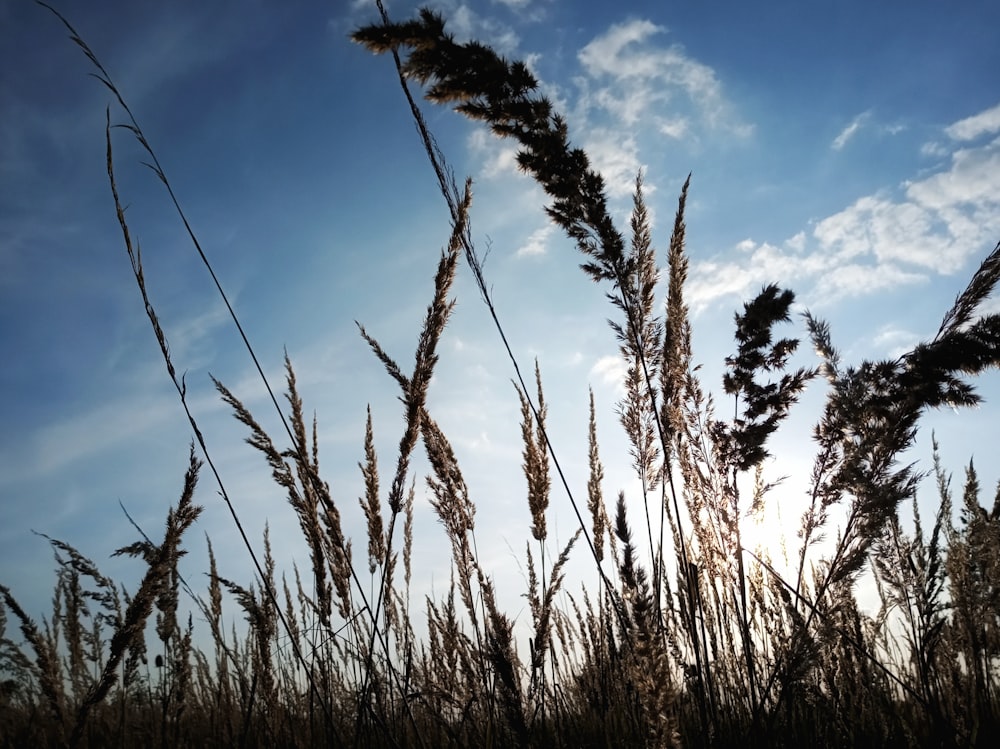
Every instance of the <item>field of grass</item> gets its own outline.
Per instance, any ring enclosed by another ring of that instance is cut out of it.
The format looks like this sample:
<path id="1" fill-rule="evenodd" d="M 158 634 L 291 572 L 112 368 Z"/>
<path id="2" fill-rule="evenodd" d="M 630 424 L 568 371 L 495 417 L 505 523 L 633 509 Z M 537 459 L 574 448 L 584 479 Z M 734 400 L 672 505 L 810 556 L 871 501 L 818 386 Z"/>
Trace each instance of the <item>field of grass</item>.
<path id="1" fill-rule="evenodd" d="M 1000 729 L 1000 494 L 983 491 L 971 462 L 956 492 L 935 450 L 931 472 L 940 498 L 934 518 L 921 518 L 915 496 L 921 473 L 899 457 L 912 446 L 927 409 L 978 404 L 970 378 L 1000 364 L 1000 315 L 980 312 L 1000 280 L 1000 243 L 984 260 L 931 339 L 893 360 L 842 362 L 826 323 L 806 313 L 806 330 L 821 362 L 814 369 L 789 368 L 800 340 L 782 337 L 795 295 L 770 285 L 739 309 L 718 410 L 693 365 L 686 294 L 685 185 L 679 197 L 661 280 L 639 175 L 629 226 L 617 227 L 608 208 L 603 184 L 524 64 L 501 59 L 488 45 L 454 43 L 439 16 L 423 11 L 416 19 L 359 28 L 354 41 L 393 60 L 451 215 L 451 235 L 434 271 L 434 289 L 408 371 L 362 327 L 361 334 L 398 388 L 406 417 L 396 456 L 376 456 L 370 417 L 364 447 L 366 539 L 353 545 L 319 465 L 316 435 L 296 386 L 293 362 L 286 360 L 285 402 L 270 391 L 285 432 L 271 436 L 223 382 L 215 385 L 265 461 L 299 522 L 310 565 L 291 581 L 279 576 L 269 540 L 248 538 L 187 402 L 185 383 L 174 367 L 117 189 L 109 114 L 106 163 L 115 206 L 144 308 L 194 435 L 180 499 L 168 512 L 162 537 L 143 537 L 115 552 L 137 558 L 146 569 L 138 587 L 127 591 L 66 542 L 51 540 L 58 561 L 52 611 L 40 624 L 19 605 L 9 580 L 0 585 L 0 746 L 704 747 L 991 746 Z M 587 497 L 573 494 L 548 436 L 543 379 L 507 348 L 518 385 L 530 535 L 524 544 L 531 636 L 520 637 L 476 551 L 474 502 L 451 445 L 426 404 L 451 308 L 455 274 L 467 265 L 495 322 L 498 346 L 507 344 L 469 228 L 471 185 L 457 183 L 409 91 L 416 82 L 432 103 L 446 104 L 520 146 L 518 165 L 546 191 L 549 215 L 582 252 L 582 270 L 607 293 L 627 378 L 618 413 L 630 446 L 628 455 L 602 455 L 591 398 Z M 827 395 L 814 427 L 815 457 L 790 577 L 743 543 L 739 520 L 772 495 L 761 471 L 773 435 L 810 381 Z M 221 578 L 209 543 L 208 590 L 191 590 L 177 568 L 200 510 L 194 495 L 199 480 L 210 480 L 228 505 L 256 571 L 251 580 Z M 452 552 L 452 581 L 441 598 L 411 598 L 413 511 L 418 481 L 411 464 L 422 450 L 431 466 L 426 488 Z M 71 27 L 71 32 L 122 109 L 128 125 L 184 216 L 153 151 L 106 70 Z M 605 498 L 604 466 L 614 460 L 633 466 L 644 496 Z M 566 546 L 552 548 L 546 523 L 551 500 L 573 507 L 579 526 Z M 882 605 L 873 616 L 861 611 L 854 592 L 861 574 L 872 576 Z M 564 583 L 570 554 L 590 559 L 593 574 L 581 590 Z M 246 627 L 226 626 L 222 608 L 228 598 L 243 611 Z M 206 648 L 193 637 L 195 618 L 205 621 L 212 637 Z M 898 511 L 911 504 L 915 523 L 905 528 Z M 637 528 L 629 502 L 647 508 Z M 212 273 L 208 258 L 189 228 L 192 243 Z"/>

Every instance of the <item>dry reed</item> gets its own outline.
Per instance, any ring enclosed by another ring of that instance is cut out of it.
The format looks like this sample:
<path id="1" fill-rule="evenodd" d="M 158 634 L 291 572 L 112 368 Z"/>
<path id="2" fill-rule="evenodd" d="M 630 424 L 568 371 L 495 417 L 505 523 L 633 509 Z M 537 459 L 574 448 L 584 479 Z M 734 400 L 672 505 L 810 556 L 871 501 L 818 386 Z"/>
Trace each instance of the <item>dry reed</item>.
<path id="1" fill-rule="evenodd" d="M 163 541 L 141 540 L 116 552 L 140 558 L 147 571 L 129 594 L 69 544 L 50 539 L 58 563 L 52 614 L 39 626 L 0 585 L 0 746 L 48 745 L 295 746 L 704 746 L 986 746 L 1000 726 L 1000 492 L 983 508 L 978 474 L 970 463 L 957 504 L 935 441 L 932 459 L 939 506 L 928 529 L 915 501 L 922 473 L 901 463 L 928 408 L 979 404 L 970 377 L 1000 365 L 1000 315 L 982 312 L 1000 277 L 1000 244 L 988 255 L 930 340 L 894 360 L 845 365 L 826 323 L 806 314 L 803 328 L 822 359 L 819 368 L 791 368 L 799 339 L 776 334 L 790 319 L 793 292 L 767 285 L 735 315 L 735 353 L 728 357 L 720 397 L 731 398 L 731 415 L 724 418 L 698 376 L 684 291 L 687 272 L 685 210 L 690 178 L 683 184 L 666 255 L 665 309 L 656 310 L 661 281 L 641 176 L 637 176 L 627 243 L 611 218 L 602 181 L 523 62 L 508 62 L 483 43 L 456 44 L 433 11 L 392 24 L 379 3 L 384 22 L 357 30 L 353 38 L 376 53 L 391 53 L 451 216 L 451 235 L 438 260 L 430 303 L 417 335 L 413 371 L 405 372 L 364 326 L 359 333 L 399 389 L 404 427 L 384 482 L 369 408 L 362 441 L 367 584 L 357 572 L 350 534 L 330 486 L 321 477 L 316 419 L 309 427 L 291 360 L 285 359 L 287 409 L 278 407 L 289 445 L 282 449 L 232 390 L 215 383 L 297 517 L 310 568 L 281 581 L 266 530 L 260 557 L 243 534 L 256 578 L 244 582 L 220 578 L 210 540 L 207 599 L 192 599 L 208 630 L 207 647 L 194 638 L 194 619 L 182 613 L 181 540 L 201 512 L 193 500 L 200 462 L 192 447 L 180 502 L 168 512 Z M 629 445 L 624 461 L 638 479 L 638 497 L 618 490 L 613 522 L 604 501 L 605 460 L 598 451 L 597 404 L 589 394 L 587 475 L 566 477 L 547 427 L 548 410 L 537 360 L 534 388 L 527 387 L 490 295 L 470 231 L 471 181 L 459 190 L 409 90 L 409 80 L 425 86 L 425 96 L 518 141 L 518 163 L 549 195 L 548 215 L 583 252 L 583 271 L 604 287 L 616 316 L 610 324 L 628 375 L 617 413 Z M 475 496 L 451 443 L 429 410 L 428 394 L 453 305 L 452 288 L 464 256 L 511 361 L 520 408 L 529 625 L 523 641 L 476 549 Z M 792 580 L 779 575 L 769 557 L 745 548 L 739 521 L 771 498 L 762 467 L 774 435 L 813 378 L 826 382 L 826 400 L 814 430 L 816 454 Z M 414 466 L 421 448 L 428 461 L 427 496 L 451 549 L 451 582 L 442 599 L 411 602 L 417 486 Z M 105 139 L 112 196 L 141 301 L 198 446 L 239 529 L 239 518 L 192 412 L 158 318 L 115 182 L 110 115 Z M 183 220 L 183 212 L 148 142 L 99 59 L 59 15 L 111 91 Z M 562 548 L 550 548 L 549 516 L 564 494 L 580 525 Z M 580 537 L 593 558 L 592 574 L 579 594 L 564 579 Z M 860 610 L 853 589 L 863 573 L 875 582 L 883 605 L 873 616 Z M 827 555 L 818 544 L 836 507 L 846 514 Z M 247 623 L 225 622 L 225 598 L 235 601 Z M 573 484 L 587 485 L 586 515 L 576 504 Z M 903 502 L 913 506 L 912 531 L 899 518 Z M 7 634 L 8 612 L 18 621 L 21 643 Z M 214 278 L 207 256 L 191 232 L 194 247 Z M 150 671 L 147 639 L 155 636 L 155 657 Z"/>

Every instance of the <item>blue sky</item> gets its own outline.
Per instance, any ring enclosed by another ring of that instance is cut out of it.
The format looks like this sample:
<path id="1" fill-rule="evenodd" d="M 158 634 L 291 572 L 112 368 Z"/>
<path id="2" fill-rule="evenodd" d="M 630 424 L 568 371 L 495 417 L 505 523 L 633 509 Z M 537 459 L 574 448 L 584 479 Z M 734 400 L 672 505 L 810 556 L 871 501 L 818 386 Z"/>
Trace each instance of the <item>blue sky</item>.
<path id="1" fill-rule="evenodd" d="M 479 38 L 511 57 L 526 59 L 605 178 L 617 215 L 627 217 L 635 174 L 643 168 L 658 247 L 665 248 L 681 182 L 693 172 L 687 219 L 695 357 L 716 394 L 736 307 L 769 281 L 795 289 L 799 305 L 828 320 L 847 362 L 895 355 L 936 331 L 942 315 L 1000 236 L 1000 51 L 995 42 L 1000 5 L 976 2 L 569 3 L 546 0 L 436 2 L 458 39 Z M 319 414 L 321 462 L 361 556 L 365 529 L 358 505 L 366 404 L 371 404 L 383 470 L 390 473 L 402 415 L 392 383 L 355 332 L 357 319 L 401 362 L 409 362 L 449 224 L 389 61 L 349 43 L 349 31 L 377 17 L 371 3 L 179 2 L 156 5 L 98 1 L 58 4 L 106 65 L 146 133 L 273 382 L 280 385 L 283 347 L 293 359 L 307 408 Z M 107 555 L 135 539 L 118 501 L 152 534 L 180 492 L 190 433 L 145 318 L 116 223 L 105 172 L 103 117 L 110 98 L 54 16 L 30 2 L 0 1 L 0 410 L 0 576 L 33 612 L 45 611 L 53 580 L 50 550 L 32 529 L 66 540 L 127 581 L 137 568 Z M 475 179 L 473 229 L 503 322 L 524 367 L 537 355 L 546 385 L 554 440 L 577 493 L 586 492 L 587 387 L 594 387 L 609 499 L 622 487 L 636 495 L 614 410 L 620 373 L 603 292 L 581 274 L 574 248 L 546 221 L 542 192 L 514 168 L 513 149 L 450 111 L 427 106 L 424 113 L 457 174 Z M 143 253 L 150 290 L 212 453 L 253 539 L 270 523 L 280 563 L 307 560 L 285 501 L 212 389 L 209 372 L 227 384 L 276 435 L 276 417 L 167 197 L 134 143 L 120 130 L 115 140 L 120 189 Z M 516 608 L 530 517 L 520 476 L 519 414 L 508 362 L 464 266 L 456 287 L 458 303 L 431 394 L 431 408 L 455 446 L 477 503 L 480 552 Z M 913 459 L 928 460 L 933 426 L 952 471 L 976 456 L 986 487 L 997 479 L 992 452 L 1000 384 L 993 373 L 979 383 L 987 402 L 978 411 L 932 413 Z M 790 475 L 773 511 L 792 526 L 810 464 L 809 429 L 823 397 L 816 384 L 776 442 L 769 476 Z M 199 496 L 207 510 L 189 538 L 188 578 L 204 570 L 203 533 L 212 536 L 226 577 L 249 583 L 249 562 L 207 472 Z M 418 504 L 415 593 L 444 590 L 448 574 L 442 532 L 423 498 Z M 564 542 L 575 527 L 564 496 L 555 492 L 550 526 Z M 388 10 L 397 21 L 412 16 L 417 5 L 393 1 Z"/>

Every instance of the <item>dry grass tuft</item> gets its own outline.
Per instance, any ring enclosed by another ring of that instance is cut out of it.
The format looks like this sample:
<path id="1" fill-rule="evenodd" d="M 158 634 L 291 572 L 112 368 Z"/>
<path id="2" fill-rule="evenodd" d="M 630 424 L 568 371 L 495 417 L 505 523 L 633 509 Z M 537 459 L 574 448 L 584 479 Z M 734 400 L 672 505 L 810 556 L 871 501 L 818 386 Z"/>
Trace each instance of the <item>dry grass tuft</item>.
<path id="1" fill-rule="evenodd" d="M 391 23 L 379 2 L 383 22 L 357 30 L 353 39 L 377 53 L 391 53 L 452 220 L 408 373 L 363 325 L 360 334 L 399 389 L 403 426 L 389 478 L 382 476 L 370 408 L 361 440 L 366 579 L 357 573 L 350 534 L 330 486 L 321 476 L 316 419 L 309 425 L 291 361 L 285 356 L 286 407 L 271 394 L 286 434 L 275 440 L 231 389 L 214 382 L 298 519 L 309 567 L 281 576 L 266 530 L 259 555 L 246 534 L 189 404 L 163 331 L 115 182 L 110 111 L 105 135 L 109 184 L 141 302 L 197 444 L 253 562 L 250 581 L 220 578 L 210 539 L 206 598 L 191 593 L 181 571 L 182 539 L 201 513 L 193 498 L 202 462 L 192 446 L 180 501 L 168 511 L 162 542 L 143 538 L 115 553 L 140 558 L 146 570 L 133 592 L 119 586 L 68 543 L 51 539 L 57 567 L 52 613 L 38 624 L 0 584 L 0 746 L 102 746 L 605 747 L 990 746 L 1000 726 L 1000 490 L 983 506 L 979 474 L 970 462 L 957 501 L 935 441 L 932 467 L 939 506 L 932 519 L 922 517 L 916 500 L 922 473 L 904 462 L 928 408 L 979 404 L 971 377 L 1000 365 L 1000 315 L 982 313 L 1000 278 L 1000 243 L 984 260 L 931 339 L 892 361 L 842 362 L 828 325 L 806 313 L 803 331 L 821 357 L 819 368 L 792 367 L 800 338 L 777 334 L 791 323 L 792 291 L 767 285 L 734 316 L 734 344 L 720 391 L 732 416 L 722 416 L 693 362 L 691 327 L 684 295 L 687 270 L 685 212 L 690 176 L 681 190 L 661 280 L 641 177 L 637 175 L 628 243 L 611 218 L 602 181 L 523 62 L 507 62 L 484 43 L 455 43 L 442 17 L 427 9 L 405 23 Z M 470 231 L 471 181 L 459 189 L 409 90 L 410 80 L 425 87 L 425 95 L 519 143 L 518 163 L 549 195 L 548 214 L 583 252 L 583 271 L 604 287 L 615 316 L 610 325 L 628 375 L 616 415 L 628 441 L 627 455 L 599 455 L 598 408 L 589 394 L 587 475 L 566 476 L 551 437 L 539 363 L 529 388 L 494 307 Z M 511 362 L 520 408 L 528 612 L 522 623 L 501 608 L 495 583 L 477 552 L 475 481 L 467 480 L 455 449 L 428 407 L 428 395 L 454 303 L 453 286 L 464 256 Z M 791 580 L 782 577 L 768 555 L 745 549 L 740 521 L 770 500 L 776 484 L 762 467 L 776 433 L 813 379 L 827 389 L 813 432 L 816 452 Z M 429 466 L 424 492 L 451 550 L 451 583 L 439 599 L 411 600 L 413 541 L 418 524 L 416 463 L 422 450 Z M 112 94 L 185 224 L 184 214 L 148 141 L 100 61 L 57 12 Z M 632 466 L 637 492 L 617 491 L 613 522 L 603 499 L 606 460 Z M 566 498 L 580 524 L 565 545 L 550 547 L 551 509 Z M 565 579 L 581 537 L 594 562 L 579 591 Z M 873 616 L 861 611 L 853 590 L 863 575 L 876 584 L 882 607 Z M 235 603 L 245 622 L 226 621 L 226 599 Z M 208 635 L 183 605 L 189 591 Z M 218 285 L 207 256 L 188 226 L 193 246 Z M 570 487 L 586 484 L 585 512 Z M 18 624 L 19 640 L 7 631 L 8 611 Z M 903 503 L 913 508 L 911 525 L 899 518 Z M 255 363 L 256 358 L 234 312 L 233 320 Z M 835 532 L 830 526 L 835 509 L 846 519 Z"/>

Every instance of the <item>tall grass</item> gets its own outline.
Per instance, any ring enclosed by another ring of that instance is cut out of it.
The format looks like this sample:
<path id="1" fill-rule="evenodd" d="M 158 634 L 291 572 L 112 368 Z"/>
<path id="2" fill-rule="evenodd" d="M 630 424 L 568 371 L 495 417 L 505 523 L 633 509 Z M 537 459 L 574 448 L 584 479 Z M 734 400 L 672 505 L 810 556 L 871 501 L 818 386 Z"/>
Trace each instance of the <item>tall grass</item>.
<path id="1" fill-rule="evenodd" d="M 957 502 L 935 442 L 932 470 L 940 503 L 929 531 L 915 501 L 921 473 L 899 459 L 914 445 L 921 417 L 929 408 L 978 404 L 970 378 L 1000 363 L 1000 316 L 980 311 L 1000 279 L 1000 244 L 987 256 L 932 338 L 896 359 L 844 364 L 826 324 L 807 313 L 804 328 L 821 361 L 814 369 L 789 368 L 800 339 L 782 333 L 791 322 L 792 291 L 768 285 L 735 314 L 735 351 L 727 359 L 719 408 L 698 377 L 684 292 L 687 269 L 684 216 L 690 177 L 681 191 L 661 280 L 640 175 L 626 236 L 610 216 L 602 181 L 524 64 L 504 60 L 482 43 L 454 43 L 440 17 L 426 10 L 406 23 L 391 23 L 382 9 L 383 22 L 357 30 L 354 41 L 391 55 L 451 216 L 451 233 L 434 273 L 434 286 L 409 372 L 362 326 L 360 334 L 399 389 L 405 419 L 397 450 L 388 463 L 376 453 L 371 414 L 364 435 L 364 544 L 357 551 L 320 469 L 316 420 L 310 424 L 287 357 L 285 406 L 272 397 L 286 430 L 276 441 L 226 384 L 214 383 L 295 512 L 311 566 L 279 581 L 267 532 L 258 545 L 247 536 L 187 400 L 185 381 L 176 372 L 116 187 L 110 120 L 106 132 L 109 185 L 142 303 L 198 445 L 256 568 L 254 580 L 220 578 L 210 540 L 207 592 L 190 594 L 211 635 L 206 647 L 195 642 L 192 614 L 181 613 L 183 538 L 201 511 L 192 499 L 202 462 L 192 448 L 179 503 L 169 510 L 161 542 L 145 537 L 118 550 L 146 566 L 139 588 L 127 593 L 68 543 L 50 538 L 58 562 L 52 613 L 39 624 L 0 585 L 0 745 L 472 747 L 877 746 L 988 746 L 1000 727 L 1000 492 L 988 510 L 971 463 Z M 615 313 L 610 326 L 628 373 L 617 413 L 629 445 L 627 456 L 601 454 L 594 396 L 589 403 L 587 499 L 575 496 L 547 427 L 548 410 L 539 363 L 529 386 L 495 309 L 469 229 L 471 182 L 458 187 L 409 90 L 411 80 L 425 86 L 424 95 L 519 143 L 518 163 L 549 195 L 548 215 L 579 246 L 584 273 L 601 285 Z M 428 408 L 428 393 L 454 303 L 451 286 L 465 259 L 512 363 L 520 409 L 526 501 L 525 561 L 531 632 L 520 640 L 477 551 L 474 499 L 448 438 Z M 768 501 L 772 489 L 761 469 L 772 436 L 813 380 L 826 384 L 826 399 L 813 431 L 816 453 L 793 579 L 744 546 L 739 520 Z M 431 465 L 425 488 L 452 552 L 451 582 L 439 599 L 411 600 L 416 455 L 422 450 Z M 98 71 L 165 187 L 209 273 L 213 272 L 148 141 L 105 68 L 67 22 L 54 10 Z M 622 460 L 634 469 L 641 495 L 606 500 L 604 465 Z M 569 502 L 580 525 L 565 546 L 552 548 L 546 523 L 553 502 Z M 854 584 L 867 569 L 877 587 L 882 607 L 872 616 L 859 609 Z M 592 558 L 590 580 L 579 590 L 566 584 L 565 569 L 572 554 Z M 244 612 L 247 626 L 226 628 L 222 605 L 227 596 Z M 911 531 L 898 518 L 904 502 L 914 506 Z M 846 518 L 837 530 L 829 526 L 835 508 Z M 834 535 L 829 552 L 816 543 L 822 534 Z"/>

